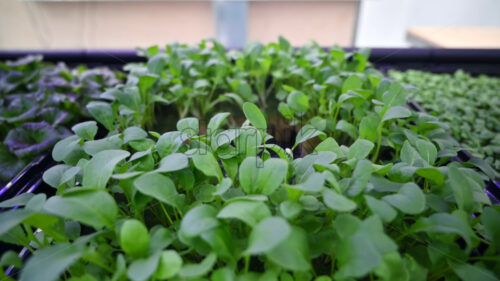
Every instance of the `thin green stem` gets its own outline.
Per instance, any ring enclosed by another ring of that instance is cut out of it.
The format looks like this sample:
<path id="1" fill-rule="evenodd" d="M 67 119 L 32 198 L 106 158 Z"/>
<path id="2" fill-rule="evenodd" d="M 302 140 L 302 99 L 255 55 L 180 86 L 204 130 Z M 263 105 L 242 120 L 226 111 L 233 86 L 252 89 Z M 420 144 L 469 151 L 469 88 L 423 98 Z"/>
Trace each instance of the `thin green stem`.
<path id="1" fill-rule="evenodd" d="M 340 111 L 340 106 L 341 108 L 342 103 L 338 103 L 340 104 L 337 104 L 334 115 L 333 119 L 333 123 L 335 124 L 337 123 L 337 119 Z"/>
<path id="2" fill-rule="evenodd" d="M 382 124 L 381 122 L 380 124 L 377 128 L 377 144 L 375 152 L 372 158 L 372 162 L 376 162 L 377 161 L 380 150 L 381 144 L 382 132 L 382 128 L 381 124 Z"/>
<path id="3" fill-rule="evenodd" d="M 43 248 L 44 246 L 44 244 L 40 242 L 34 234 L 34 232 L 30 225 L 26 224 L 23 224 L 23 226 L 28 236 L 28 240 L 29 239 L 34 242 L 40 247 L 38 248 Z"/>
<path id="4" fill-rule="evenodd" d="M 166 209 L 163 203 L 161 201 L 160 203 L 161 209 L 162 209 L 170 224 L 173 224 L 173 222 Z"/>
<path id="5" fill-rule="evenodd" d="M 249 269 L 250 261 L 250 255 L 245 255 L 244 258 L 244 273 L 247 273 Z"/>

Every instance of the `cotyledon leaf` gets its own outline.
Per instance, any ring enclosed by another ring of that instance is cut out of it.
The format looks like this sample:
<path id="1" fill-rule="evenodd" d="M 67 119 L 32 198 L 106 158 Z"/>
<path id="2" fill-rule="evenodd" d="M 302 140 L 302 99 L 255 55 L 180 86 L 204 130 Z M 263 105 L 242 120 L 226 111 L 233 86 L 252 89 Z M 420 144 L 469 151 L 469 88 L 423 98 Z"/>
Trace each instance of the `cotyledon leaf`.
<path id="1" fill-rule="evenodd" d="M 100 188 L 105 188 L 109 179 L 111 176 L 116 165 L 131 154 L 127 151 L 121 150 L 106 150 L 95 154 L 93 158 L 84 166 L 83 171 L 83 178 L 82 185 L 83 187 Z"/>

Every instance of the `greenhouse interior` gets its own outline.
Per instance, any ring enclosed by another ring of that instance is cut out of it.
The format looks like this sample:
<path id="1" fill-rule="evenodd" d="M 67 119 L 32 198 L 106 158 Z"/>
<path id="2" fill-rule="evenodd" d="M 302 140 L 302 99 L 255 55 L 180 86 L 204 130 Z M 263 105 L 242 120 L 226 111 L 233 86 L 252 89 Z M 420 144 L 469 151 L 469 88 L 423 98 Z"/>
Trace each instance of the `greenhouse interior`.
<path id="1" fill-rule="evenodd" d="M 34 0 L 0 0 L 0 281 L 45 281 L 332 281 L 373 280 L 396 281 L 500 281 L 500 21 L 498 0 Z"/>

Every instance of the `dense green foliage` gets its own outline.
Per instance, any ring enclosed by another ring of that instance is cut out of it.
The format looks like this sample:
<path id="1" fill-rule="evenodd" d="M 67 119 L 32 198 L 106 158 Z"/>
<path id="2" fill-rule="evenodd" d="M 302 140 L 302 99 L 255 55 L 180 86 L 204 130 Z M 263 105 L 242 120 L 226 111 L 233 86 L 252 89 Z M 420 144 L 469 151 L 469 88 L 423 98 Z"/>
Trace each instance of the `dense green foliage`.
<path id="1" fill-rule="evenodd" d="M 85 111 L 85 106 L 91 99 L 96 98 L 101 94 L 103 89 L 119 82 L 114 73 L 106 69 L 87 69 L 83 67 L 73 70 L 69 69 L 63 64 L 54 65 L 42 61 L 42 56 L 29 56 L 13 62 L 0 62 L 0 182 L 5 182 L 11 179 L 28 163 L 41 153 L 47 151 L 61 138 L 69 135 L 69 126 L 80 120 L 82 117 L 89 116 Z"/>
<path id="2" fill-rule="evenodd" d="M 51 153 L 60 164 L 46 171 L 42 179 L 56 191 L 55 196 L 25 194 L 0 203 L 0 207 L 21 207 L 0 213 L 0 240 L 28 248 L 33 254 L 24 264 L 9 251 L 0 260 L 0 268 L 13 265 L 20 269 L 20 281 L 85 280 L 317 280 L 497 280 L 500 276 L 500 211 L 483 192 L 485 175 L 469 163 L 450 162 L 459 148 L 436 117 L 406 109 L 407 89 L 386 79 L 369 65 L 366 52 L 347 53 L 337 49 L 326 51 L 314 45 L 295 50 L 281 37 L 278 44 L 251 44 L 242 51 L 226 52 L 218 42 L 204 41 L 196 47 L 169 45 L 164 53 L 153 47 L 145 51 L 149 63 L 128 65 L 130 72 L 126 83 L 107 90 L 100 97 L 104 100 L 88 103 L 87 108 L 96 121 L 80 123 L 72 128 L 74 134 L 58 142 Z M 279 147 L 270 131 L 284 117 L 297 132 L 296 140 Z M 156 117 L 172 106 L 177 108 L 178 117 L 169 116 L 165 121 Z M 107 137 L 96 139 L 97 121 L 109 130 Z M 164 131 L 162 122 L 175 124 L 174 128 Z"/>
<path id="3" fill-rule="evenodd" d="M 398 72 L 390 70 L 389 75 L 400 82 L 415 86 L 418 90 L 412 91 L 411 96 L 433 115 L 438 117 L 441 121 L 447 124 L 448 131 L 471 152 L 484 159 L 498 171 L 500 171 L 500 78 L 495 78 L 484 76 L 474 77 L 462 71 L 458 71 L 454 74 L 434 74 L 417 71 Z"/>

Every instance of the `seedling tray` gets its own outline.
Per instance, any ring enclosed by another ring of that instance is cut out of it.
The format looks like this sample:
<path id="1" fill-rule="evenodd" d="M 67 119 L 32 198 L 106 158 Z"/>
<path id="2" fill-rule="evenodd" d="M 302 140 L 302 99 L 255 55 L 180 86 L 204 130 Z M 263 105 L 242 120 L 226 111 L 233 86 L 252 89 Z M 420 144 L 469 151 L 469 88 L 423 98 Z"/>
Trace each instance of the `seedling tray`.
<path id="1" fill-rule="evenodd" d="M 487 193 L 491 200 L 495 204 L 500 204 L 500 179 L 498 178 L 493 179 L 489 178 L 491 179 L 485 180 L 485 188 L 484 192 Z M 452 158 L 451 161 L 464 162 L 469 162 L 470 160 L 475 158 L 470 151 L 466 150 L 467 149 L 463 149 L 458 152 L 456 157 Z M 408 107 L 413 110 L 417 112 L 427 113 L 426 111 L 419 103 L 412 99 L 408 100 Z"/>
<path id="2" fill-rule="evenodd" d="M 0 201 L 4 201 L 16 196 L 22 193 L 29 192 L 34 192 L 36 188 L 38 192 L 48 193 L 50 190 L 47 185 L 47 189 L 38 189 L 42 182 L 42 177 L 44 172 L 48 169 L 57 163 L 51 158 L 50 151 L 39 156 L 25 167 L 17 176 L 0 189 Z"/>

